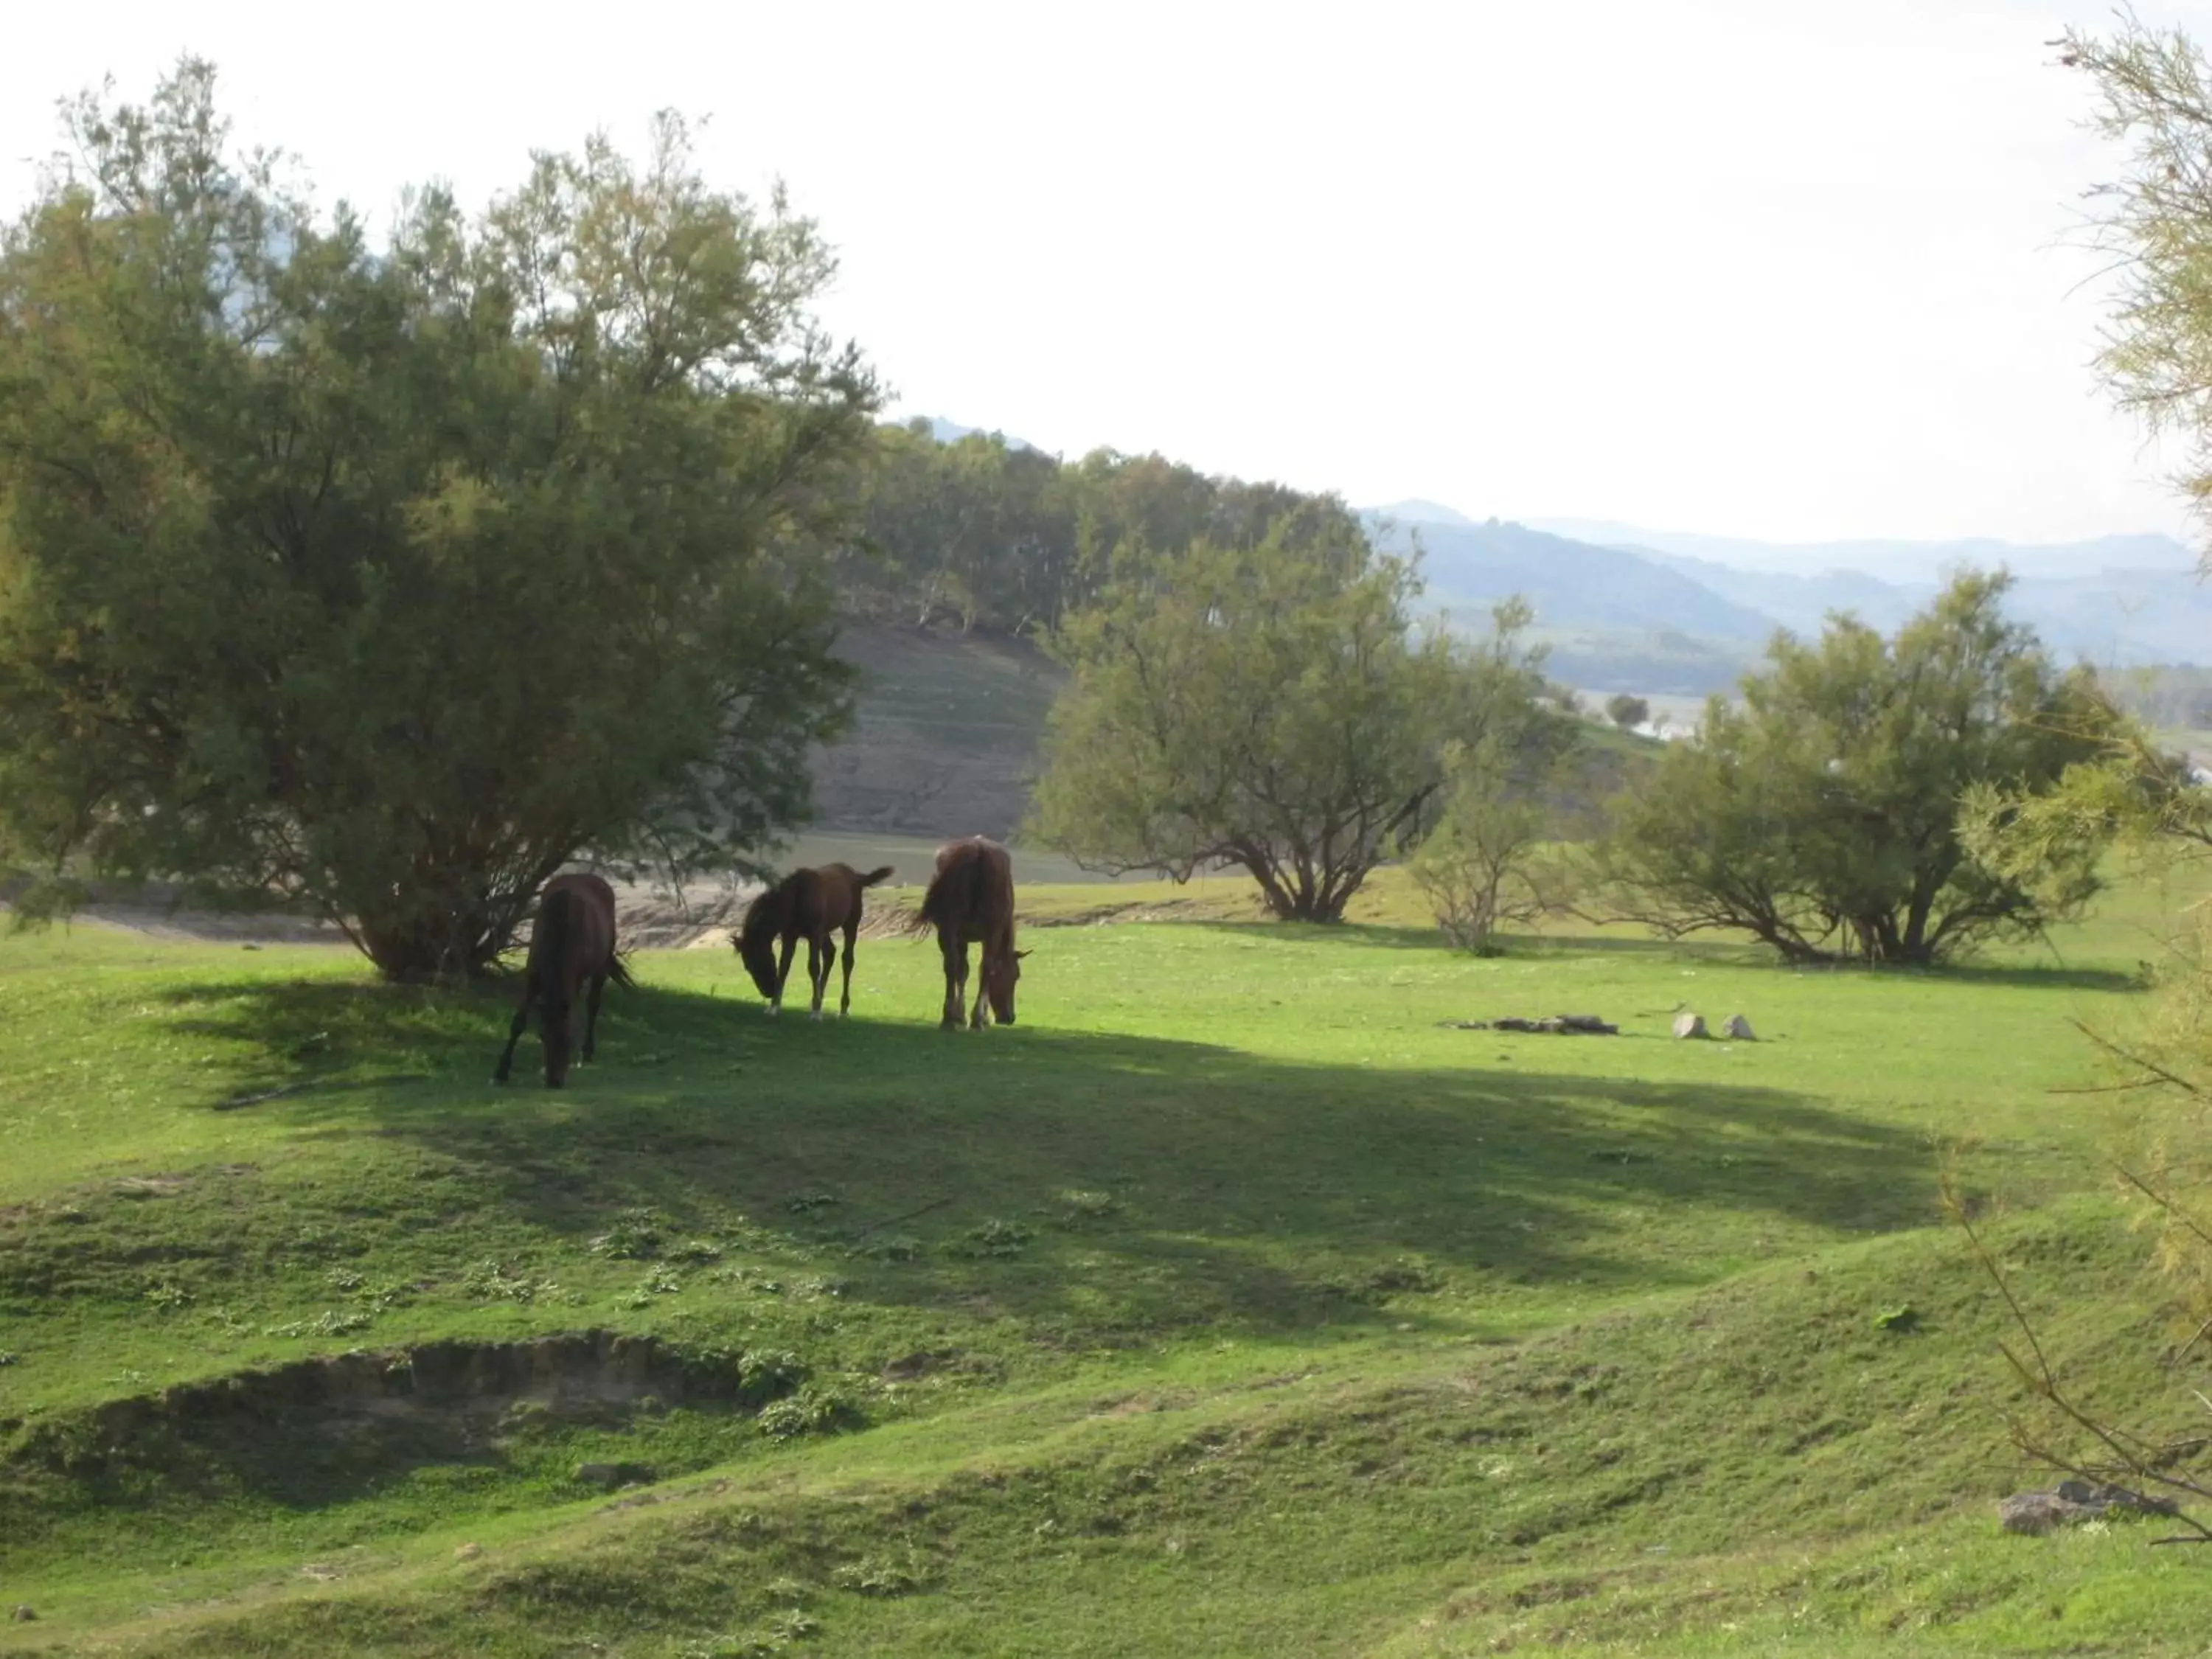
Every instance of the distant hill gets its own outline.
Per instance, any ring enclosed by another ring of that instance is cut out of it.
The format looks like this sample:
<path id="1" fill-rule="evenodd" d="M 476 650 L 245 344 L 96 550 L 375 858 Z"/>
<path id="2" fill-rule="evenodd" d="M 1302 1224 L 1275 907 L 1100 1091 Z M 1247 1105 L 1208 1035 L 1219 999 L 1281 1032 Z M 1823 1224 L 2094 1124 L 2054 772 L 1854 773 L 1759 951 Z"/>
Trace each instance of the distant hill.
<path id="1" fill-rule="evenodd" d="M 1479 627 L 1490 605 L 1517 592 L 1534 608 L 1538 626 L 1548 629 L 1615 630 L 1763 641 L 1776 626 L 1771 617 L 1642 554 L 1583 543 L 1510 523 L 1427 521 L 1388 526 L 1377 511 L 1364 515 L 1382 546 L 1401 551 L 1417 534 L 1425 556 L 1423 564 L 1430 601 Z"/>
<path id="2" fill-rule="evenodd" d="M 2080 578 L 2107 570 L 2154 569 L 2177 572 L 2195 569 L 2197 556 L 2182 542 L 2164 534 L 2115 535 L 2069 543 L 2024 544 L 1989 538 L 1929 541 L 1868 539 L 1802 544 L 1785 544 L 1642 528 L 1613 521 L 1546 518 L 1528 520 L 1532 526 L 1586 542 L 1690 557 L 1744 570 L 1815 575 L 1835 571 L 1859 573 L 1893 582 L 1935 583 L 1947 566 L 1963 563 L 1988 568 L 2002 563 L 2021 577 Z"/>
<path id="3" fill-rule="evenodd" d="M 2212 592 L 2191 568 L 2107 568 L 2071 575 L 2020 575 L 2008 603 L 2009 614 L 2031 626 L 2058 656 L 2113 667 L 2212 661 Z M 1831 612 L 1847 611 L 1884 632 L 1893 631 L 1935 598 L 1936 580 L 1888 580 L 1858 571 L 1833 570 L 1811 574 L 1744 569 L 1704 559 L 1655 551 L 1650 556 L 1734 602 L 1761 611 L 1790 630 L 1808 635 L 1817 633 Z M 1986 568 L 2002 561 L 1979 561 Z"/>
<path id="4" fill-rule="evenodd" d="M 2117 535 L 2064 544 L 2021 544 L 1990 538 L 1929 542 L 1869 540 L 1790 544 L 1644 529 L 1606 520 L 1541 520 L 1527 526 L 1473 526 L 1455 508 L 1410 501 L 1393 509 L 1432 550 L 1431 580 L 1440 591 L 1452 580 L 1442 555 L 1454 530 L 1549 534 L 1560 547 L 1583 550 L 1531 574 L 1530 599 L 1539 578 L 1552 590 L 1550 605 L 1538 604 L 1541 621 L 1578 634 L 1553 650 L 1595 684 L 1663 665 L 1667 681 L 1622 690 L 1684 690 L 1721 672 L 1680 647 L 1652 653 L 1649 632 L 1665 628 L 1731 659 L 1730 642 L 1764 636 L 1776 627 L 1814 635 L 1832 612 L 1848 612 L 1887 633 L 1929 603 L 1946 572 L 1962 567 L 2010 569 L 2017 580 L 2009 608 L 2063 659 L 2082 659 L 2106 666 L 2212 662 L 2212 587 L 2198 580 L 2197 554 L 2166 534 Z M 1726 602 L 1729 616 L 1705 615 L 1678 594 L 1652 587 L 1633 564 L 1603 565 L 1592 553 L 1610 553 L 1670 574 Z M 1493 559 L 1484 594 L 1512 567 Z M 1622 620 L 1625 609 L 1650 617 L 1638 629 Z"/>
<path id="5" fill-rule="evenodd" d="M 2130 667 L 2153 665 L 2212 664 L 2212 589 L 2191 571 L 2164 569 L 2115 569 L 2075 579 L 2023 580 L 2013 596 L 2012 611 L 2064 655 L 2081 657 L 2101 666 Z"/>
<path id="6" fill-rule="evenodd" d="M 837 654 L 860 670 L 857 720 L 844 741 L 815 755 L 813 770 L 818 829 L 930 837 L 981 833 L 1003 838 L 1012 833 L 1025 810 L 1048 709 L 1066 672 L 1025 640 L 955 630 L 854 623 L 841 636 Z"/>
<path id="7" fill-rule="evenodd" d="M 1699 699 L 1714 693 L 1734 694 L 1741 678 L 1756 665 L 1764 641 L 1697 638 L 1668 629 L 1656 632 L 1619 629 L 1539 630 L 1531 641 L 1545 648 L 1544 672 L 1549 679 L 1594 693 L 1631 692 L 1638 695 Z"/>
<path id="8" fill-rule="evenodd" d="M 1474 526 L 1478 521 L 1442 503 L 1414 498 L 1362 510 L 1372 520 L 1384 520 L 1416 526 L 1441 525 Z"/>
<path id="9" fill-rule="evenodd" d="M 961 425 L 939 416 L 927 417 L 932 435 L 939 444 L 951 444 L 969 435 L 998 435 L 1010 449 L 1033 449 L 1034 446 L 1018 437 L 990 429 Z"/>
<path id="10" fill-rule="evenodd" d="M 1803 635 L 1817 634 L 1831 611 L 1849 611 L 1883 631 L 1892 631 L 1937 591 L 1933 581 L 1909 586 L 1888 581 L 1858 571 L 1834 570 L 1811 574 L 1741 568 L 1716 561 L 1649 550 L 1644 556 L 1734 602 L 1758 611 L 1771 618 L 1774 624 Z"/>

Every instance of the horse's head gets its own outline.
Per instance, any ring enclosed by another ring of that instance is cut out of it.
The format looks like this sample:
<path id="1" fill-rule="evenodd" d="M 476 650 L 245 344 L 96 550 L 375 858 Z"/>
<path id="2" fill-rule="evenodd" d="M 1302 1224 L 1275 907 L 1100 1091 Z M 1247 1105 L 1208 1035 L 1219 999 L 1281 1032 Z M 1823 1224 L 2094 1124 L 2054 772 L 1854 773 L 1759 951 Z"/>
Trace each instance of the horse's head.
<path id="1" fill-rule="evenodd" d="M 568 997 L 548 992 L 541 1006 L 541 1029 L 544 1056 L 544 1076 L 547 1088 L 562 1088 L 572 1057 L 571 1024 L 572 1002 Z"/>
<path id="2" fill-rule="evenodd" d="M 732 942 L 748 973 L 763 999 L 773 1003 L 776 994 L 776 961 L 775 951 L 778 920 L 775 889 L 761 893 L 748 908 L 738 932 Z"/>
<path id="3" fill-rule="evenodd" d="M 994 1019 L 1001 1025 L 1013 1025 L 1016 1022 L 1015 1000 L 1016 988 L 1021 975 L 1020 960 L 1030 953 L 1027 951 L 1018 951 L 992 957 L 986 963 L 983 972 L 983 990 L 988 1000 Z"/>

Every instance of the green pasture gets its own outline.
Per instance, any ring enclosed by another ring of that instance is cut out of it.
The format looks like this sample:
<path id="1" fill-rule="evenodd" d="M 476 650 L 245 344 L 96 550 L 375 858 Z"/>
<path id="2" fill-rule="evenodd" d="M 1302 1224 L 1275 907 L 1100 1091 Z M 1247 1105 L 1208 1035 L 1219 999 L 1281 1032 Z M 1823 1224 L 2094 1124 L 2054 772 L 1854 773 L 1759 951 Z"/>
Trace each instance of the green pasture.
<path id="1" fill-rule="evenodd" d="M 1201 888 L 1032 889 L 1019 1024 L 977 1036 L 938 1032 L 936 953 L 920 939 L 863 939 L 850 1022 L 769 1021 L 726 948 L 642 953 L 602 1017 L 600 1060 L 562 1091 L 489 1083 L 507 999 L 380 987 L 337 950 L 179 945 L 87 927 L 0 942 L 0 1650 L 210 1654 L 1473 1654 L 1506 1651 L 2201 1653 L 2212 1559 L 2122 1526 L 2035 1540 L 1998 1533 L 1993 1500 L 2047 1479 L 2006 1446 L 2002 1310 L 1938 1206 L 1946 1169 L 1977 1210 L 2061 1366 L 2100 1406 L 2183 1433 L 2203 1415 L 2107 1171 L 2133 1111 L 2070 1022 L 2121 1035 L 2142 1015 L 2141 975 L 2188 894 L 2136 884 L 2049 946 L 1940 975 L 1787 970 L 1743 950 L 1580 932 L 1480 962 L 1441 950 L 1394 878 L 1333 930 L 1259 924 L 1227 878 Z M 775 1405 L 643 1401 L 585 1417 L 513 1407 L 489 1426 L 295 1411 L 131 1431 L 110 1404 L 325 1354 L 589 1329 L 657 1335 L 688 1353 L 771 1356 L 787 1382 Z M 1603 1015 L 1619 1037 L 1506 1036 L 1450 1022 L 1559 1012 Z M 1681 1006 L 1752 1020 L 1756 1042 L 1672 1041 Z M 637 1463 L 640 1482 L 612 1494 L 574 1479 L 588 1461 Z"/>

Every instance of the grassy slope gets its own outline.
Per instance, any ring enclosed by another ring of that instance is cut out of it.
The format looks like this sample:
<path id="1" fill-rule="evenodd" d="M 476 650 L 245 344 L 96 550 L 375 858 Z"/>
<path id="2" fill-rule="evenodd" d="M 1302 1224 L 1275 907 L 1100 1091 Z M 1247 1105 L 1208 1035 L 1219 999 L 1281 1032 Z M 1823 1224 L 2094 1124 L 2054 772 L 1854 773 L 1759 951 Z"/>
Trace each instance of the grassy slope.
<path id="1" fill-rule="evenodd" d="M 0 1478 L 0 1595 L 42 1617 L 0 1628 L 0 1647 L 211 1652 L 731 1653 L 804 1635 L 825 1652 L 1477 1652 L 1548 1640 L 1834 1651 L 1889 1638 L 2116 1652 L 2196 1651 L 2203 1571 L 2128 1529 L 2041 1543 L 1995 1535 L 1988 1500 L 2032 1479 L 2001 1451 L 1996 1311 L 1934 1209 L 1939 1149 L 1984 1200 L 2056 1347 L 2102 1397 L 2172 1421 L 2139 1251 L 2097 1194 L 2103 1107 L 2047 1090 L 2092 1075 L 2067 1017 L 2124 1021 L 2130 972 L 2170 900 L 2147 895 L 2065 942 L 2066 958 L 1948 978 L 1778 972 L 1733 954 L 1589 937 L 1476 963 L 1382 922 L 1407 908 L 1389 882 L 1364 899 L 1370 925 L 1328 933 L 1217 924 L 1036 930 L 1019 1027 L 974 1040 L 932 1030 L 933 951 L 904 940 L 864 943 L 849 1026 L 769 1025 L 719 951 L 642 957 L 643 990 L 610 1001 L 602 1063 L 563 1097 L 483 1084 L 502 1009 L 372 988 L 337 954 L 180 948 L 93 933 L 0 944 L 0 1125 L 1 1417 L 36 1435 L 104 1399 L 345 1346 L 604 1326 L 793 1352 L 873 1425 L 865 1432 L 785 1446 L 743 1418 L 679 1408 L 611 1424 L 518 1425 L 495 1443 L 454 1447 L 281 1420 L 246 1444 L 191 1443 L 72 1478 L 18 1459 Z M 1565 1009 L 1622 1020 L 1620 1040 L 1509 1037 L 1441 1028 L 1442 1019 Z M 581 1457 L 649 1461 L 662 1503 L 592 1498 L 566 1478 Z M 1677 1045 L 1659 1035 L 1680 1002 L 1755 1021 L 1758 1045 Z M 659 1259 L 614 1256 L 592 1244 L 640 1206 L 658 1212 Z M 214 1111 L 216 1102 L 307 1076 L 383 1082 Z M 1036 911 L 1095 907 L 1096 891 L 1034 895 Z M 1877 1332 L 1874 1314 L 1909 1301 L 1917 1332 Z"/>

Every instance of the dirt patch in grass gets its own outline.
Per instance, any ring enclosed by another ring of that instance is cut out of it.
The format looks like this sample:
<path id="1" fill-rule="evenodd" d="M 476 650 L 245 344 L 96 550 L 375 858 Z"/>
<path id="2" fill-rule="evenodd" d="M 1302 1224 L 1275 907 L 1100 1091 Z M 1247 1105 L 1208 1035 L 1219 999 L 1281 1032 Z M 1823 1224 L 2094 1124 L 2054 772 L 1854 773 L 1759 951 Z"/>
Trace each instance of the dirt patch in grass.
<path id="1" fill-rule="evenodd" d="M 791 1354 L 685 1348 L 653 1338 L 597 1328 L 508 1343 L 447 1340 L 401 1348 L 349 1352 L 106 1401 L 90 1409 L 25 1426 L 21 1419 L 0 1425 L 18 1437 L 6 1461 L 73 1473 L 152 1459 L 179 1441 L 202 1443 L 264 1434 L 273 1423 L 293 1433 L 308 1424 L 341 1419 L 428 1423 L 454 1431 L 479 1431 L 522 1413 L 585 1419 L 652 1402 L 757 1410 L 795 1392 L 805 1370 Z"/>

